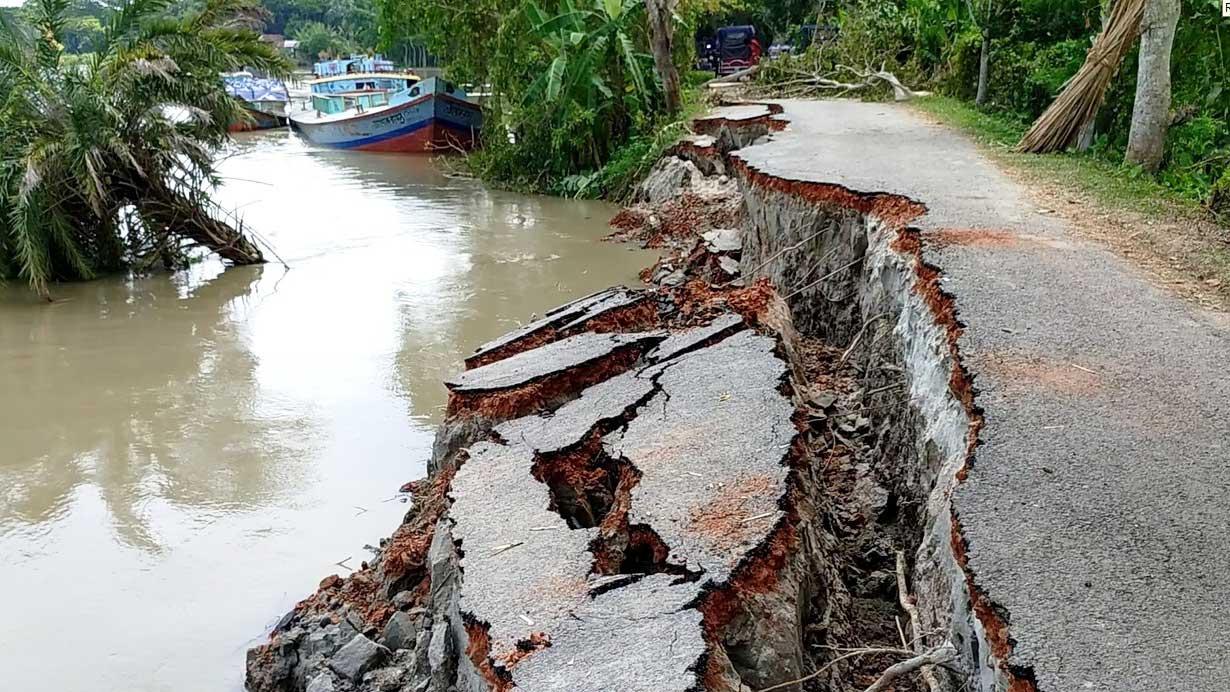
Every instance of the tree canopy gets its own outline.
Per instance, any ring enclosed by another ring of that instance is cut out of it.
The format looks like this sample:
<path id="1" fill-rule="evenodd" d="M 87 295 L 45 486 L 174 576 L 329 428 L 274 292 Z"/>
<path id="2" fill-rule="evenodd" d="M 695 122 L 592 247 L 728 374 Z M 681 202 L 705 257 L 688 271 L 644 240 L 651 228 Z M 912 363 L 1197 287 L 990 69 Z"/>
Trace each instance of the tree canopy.
<path id="1" fill-rule="evenodd" d="M 52 280 L 92 277 L 97 273 L 160 260 L 170 264 L 182 262 L 183 242 L 207 244 L 234 262 L 258 261 L 261 253 L 214 213 L 207 194 L 214 183 L 213 148 L 226 138 L 229 123 L 242 116 L 240 104 L 225 93 L 218 73 L 247 66 L 278 75 L 288 68 L 281 56 L 255 32 L 263 11 L 250 0 L 206 0 L 199 10 L 179 18 L 168 16 L 169 0 L 127 0 L 101 17 L 102 29 L 90 54 L 70 55 L 64 42 L 70 7 L 67 0 L 37 0 L 20 21 L 0 20 L 0 278 L 21 278 L 43 294 Z"/>

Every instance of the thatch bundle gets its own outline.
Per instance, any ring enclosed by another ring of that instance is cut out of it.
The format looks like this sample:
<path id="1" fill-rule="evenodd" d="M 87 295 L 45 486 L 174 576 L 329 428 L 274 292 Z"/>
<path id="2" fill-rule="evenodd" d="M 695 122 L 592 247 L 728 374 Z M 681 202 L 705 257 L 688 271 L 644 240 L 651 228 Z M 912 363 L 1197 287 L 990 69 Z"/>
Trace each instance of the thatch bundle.
<path id="1" fill-rule="evenodd" d="M 1018 151 L 1033 153 L 1045 153 L 1061 151 L 1073 145 L 1084 128 L 1092 121 L 1103 101 L 1105 94 L 1123 59 L 1138 37 L 1146 0 L 1117 0 L 1103 29 L 1094 42 L 1083 65 L 1065 85 L 1059 96 L 1036 121 L 1017 146 Z"/>

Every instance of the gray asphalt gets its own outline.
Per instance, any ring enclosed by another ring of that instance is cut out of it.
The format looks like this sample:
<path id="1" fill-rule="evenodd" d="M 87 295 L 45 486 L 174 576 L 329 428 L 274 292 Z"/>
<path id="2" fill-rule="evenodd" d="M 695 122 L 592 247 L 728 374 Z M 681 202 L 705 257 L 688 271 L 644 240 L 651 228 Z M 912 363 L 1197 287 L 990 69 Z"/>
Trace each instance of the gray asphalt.
<path id="1" fill-rule="evenodd" d="M 646 295 L 644 291 L 620 286 L 602 290 L 547 311 L 542 318 L 535 320 L 480 346 L 466 360 L 472 361 L 500 348 L 549 328 L 555 328 L 562 331 L 578 327 L 588 321 L 617 308 L 628 306 L 644 300 Z"/>
<path id="2" fill-rule="evenodd" d="M 1223 690 L 1230 675 L 1223 610 L 1230 597 L 1230 334 L 1223 316 L 1201 311 L 1156 288 L 1142 271 L 1069 230 L 1061 220 L 1028 202 L 1021 189 L 982 157 L 970 141 L 894 104 L 782 101 L 790 128 L 736 154 L 756 168 L 779 177 L 839 184 L 855 191 L 900 193 L 927 205 L 928 211 L 916 224 L 926 234 L 945 229 L 987 229 L 1008 234 L 1009 242 L 952 245 L 925 255 L 944 271 L 943 287 L 955 296 L 965 332 L 960 344 L 964 361 L 974 375 L 986 421 L 974 466 L 953 500 L 969 543 L 970 564 L 986 594 L 1010 613 L 1010 634 L 1017 641 L 1012 663 L 1031 667 L 1044 692 L 1079 690 Z"/>
<path id="3" fill-rule="evenodd" d="M 598 334 L 586 332 L 470 370 L 460 373 L 444 381 L 450 390 L 462 392 L 491 391 L 520 386 L 549 375 L 559 373 L 602 358 L 630 345 L 646 342 L 660 341 L 666 337 L 666 332 L 646 332 L 631 334 Z"/>
<path id="4" fill-rule="evenodd" d="M 450 485 L 452 536 L 462 548 L 460 611 L 488 626 L 493 660 L 500 666 L 519 644 L 539 632 L 552 644 L 529 655 L 511 670 L 516 688 L 541 692 L 685 692 L 697 687 L 697 672 L 706 651 L 700 613 L 692 606 L 702 587 L 722 584 L 746 553 L 765 538 L 781 514 L 776 505 L 784 492 L 788 468 L 782 464 L 795 433 L 791 418 L 795 407 L 777 388 L 787 366 L 774 352 L 775 340 L 744 329 L 740 318 L 722 318 L 712 325 L 687 332 L 652 363 L 592 386 L 551 414 L 529 416 L 498 425 L 499 441 L 475 443 Z M 642 474 L 631 499 L 629 522 L 647 525 L 669 544 L 671 560 L 702 573 L 691 582 L 672 574 L 627 575 L 614 583 L 592 572 L 591 544 L 599 529 L 571 528 L 551 506 L 550 489 L 531 474 L 535 456 L 577 445 L 602 421 L 612 421 L 630 415 L 627 431 L 607 434 L 602 443 L 626 456 Z M 517 359 L 534 364 L 533 372 L 565 369 L 577 361 L 577 340 L 622 343 L 649 338 L 645 335 L 589 334 L 550 344 L 463 374 L 488 384 L 526 371 L 525 366 L 496 368 Z"/>

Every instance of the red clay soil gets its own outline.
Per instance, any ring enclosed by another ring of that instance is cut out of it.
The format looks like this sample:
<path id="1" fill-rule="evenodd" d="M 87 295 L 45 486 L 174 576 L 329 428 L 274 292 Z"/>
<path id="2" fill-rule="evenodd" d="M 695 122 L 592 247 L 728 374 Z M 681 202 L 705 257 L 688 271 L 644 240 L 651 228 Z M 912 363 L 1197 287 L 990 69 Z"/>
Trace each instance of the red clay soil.
<path id="1" fill-rule="evenodd" d="M 640 473 L 629 464 L 623 464 L 620 469 L 612 504 L 599 526 L 599 534 L 590 544 L 589 549 L 594 557 L 591 572 L 595 574 L 606 575 L 618 574 L 627 546 L 628 538 L 628 514 L 630 510 L 632 488 L 640 481 Z"/>
<path id="2" fill-rule="evenodd" d="M 772 500 L 777 485 L 767 474 L 742 477 L 721 487 L 709 500 L 692 508 L 689 513 L 688 531 L 710 545 L 715 551 L 729 551 L 754 540 L 762 534 L 771 517 L 756 521 L 748 521 L 754 514 L 754 508 L 762 507 L 766 499 Z"/>
<path id="3" fill-rule="evenodd" d="M 679 312 L 672 326 L 693 326 L 708 323 L 718 316 L 731 310 L 736 312 L 751 326 L 761 326 L 767 309 L 774 299 L 775 291 L 767 278 L 761 277 L 746 287 L 716 287 L 698 279 L 690 280 L 678 288 L 668 289 Z"/>
<path id="4" fill-rule="evenodd" d="M 425 580 L 427 573 L 427 554 L 434 537 L 434 531 L 439 519 L 449 507 L 447 495 L 457 468 L 455 466 L 443 470 L 433 478 L 421 494 L 415 497 L 415 505 L 418 511 L 413 520 L 402 524 L 393 534 L 383 553 L 381 567 L 385 580 L 389 582 L 400 581 L 410 574 L 422 574 Z"/>
<path id="5" fill-rule="evenodd" d="M 626 344 L 607 356 L 517 387 L 489 392 L 450 392 L 446 414 L 450 417 L 467 416 L 482 417 L 494 423 L 513 419 L 548 409 L 586 388 L 620 374 L 634 366 L 642 354 L 642 344 Z"/>
<path id="6" fill-rule="evenodd" d="M 515 649 L 504 657 L 504 669 L 510 671 L 519 663 L 533 653 L 540 650 L 551 646 L 550 636 L 543 632 L 534 632 L 528 639 L 518 642 Z"/>
<path id="7" fill-rule="evenodd" d="M 798 550 L 797 515 L 791 512 L 773 531 L 767 540 L 736 568 L 727 585 L 704 595 L 698 607 L 703 616 L 703 626 L 707 636 L 713 641 L 721 641 L 722 631 L 742 610 L 750 595 L 767 593 L 776 589 L 790 559 Z"/>
<path id="8" fill-rule="evenodd" d="M 502 673 L 495 668 L 490 657 L 490 646 L 489 627 L 486 623 L 466 622 L 465 627 L 467 633 L 468 643 L 465 653 L 477 670 L 487 683 L 491 692 L 507 692 L 512 686 L 511 676 L 506 673 Z"/>
<path id="9" fill-rule="evenodd" d="M 652 300 L 646 298 L 635 303 L 606 311 L 593 318 L 570 329 L 561 336 L 566 337 L 586 332 L 599 333 L 632 333 L 652 330 L 661 325 L 657 309 Z"/>

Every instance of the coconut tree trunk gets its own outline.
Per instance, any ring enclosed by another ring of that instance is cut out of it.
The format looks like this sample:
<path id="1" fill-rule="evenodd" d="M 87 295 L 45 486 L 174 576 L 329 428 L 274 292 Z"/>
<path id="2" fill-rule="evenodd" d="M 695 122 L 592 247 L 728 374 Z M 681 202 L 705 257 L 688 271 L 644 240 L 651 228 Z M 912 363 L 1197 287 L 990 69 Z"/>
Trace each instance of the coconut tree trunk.
<path id="1" fill-rule="evenodd" d="M 216 253 L 224 260 L 234 265 L 260 264 L 265 262 L 262 251 L 243 231 L 215 218 L 198 202 L 188 198 L 164 185 L 150 185 L 144 196 L 133 200 L 144 220 L 171 236 L 185 238 Z"/>
<path id="2" fill-rule="evenodd" d="M 989 65 L 991 41 L 989 35 L 985 29 L 983 29 L 979 65 L 978 81 L 975 102 L 976 106 L 981 106 L 985 103 L 987 96 L 989 73 Z"/>
<path id="3" fill-rule="evenodd" d="M 662 83 L 667 112 L 672 115 L 677 114 L 681 109 L 680 82 L 678 71 L 673 61 L 673 13 L 677 0 L 646 0 L 646 5 L 651 37 L 651 46 L 656 70 Z"/>
<path id="4" fill-rule="evenodd" d="M 1171 50 L 1181 9 L 1180 0 L 1147 0 L 1143 18 L 1135 100 L 1125 158 L 1126 163 L 1138 165 L 1150 171 L 1157 171 L 1163 155 L 1171 101 Z"/>

